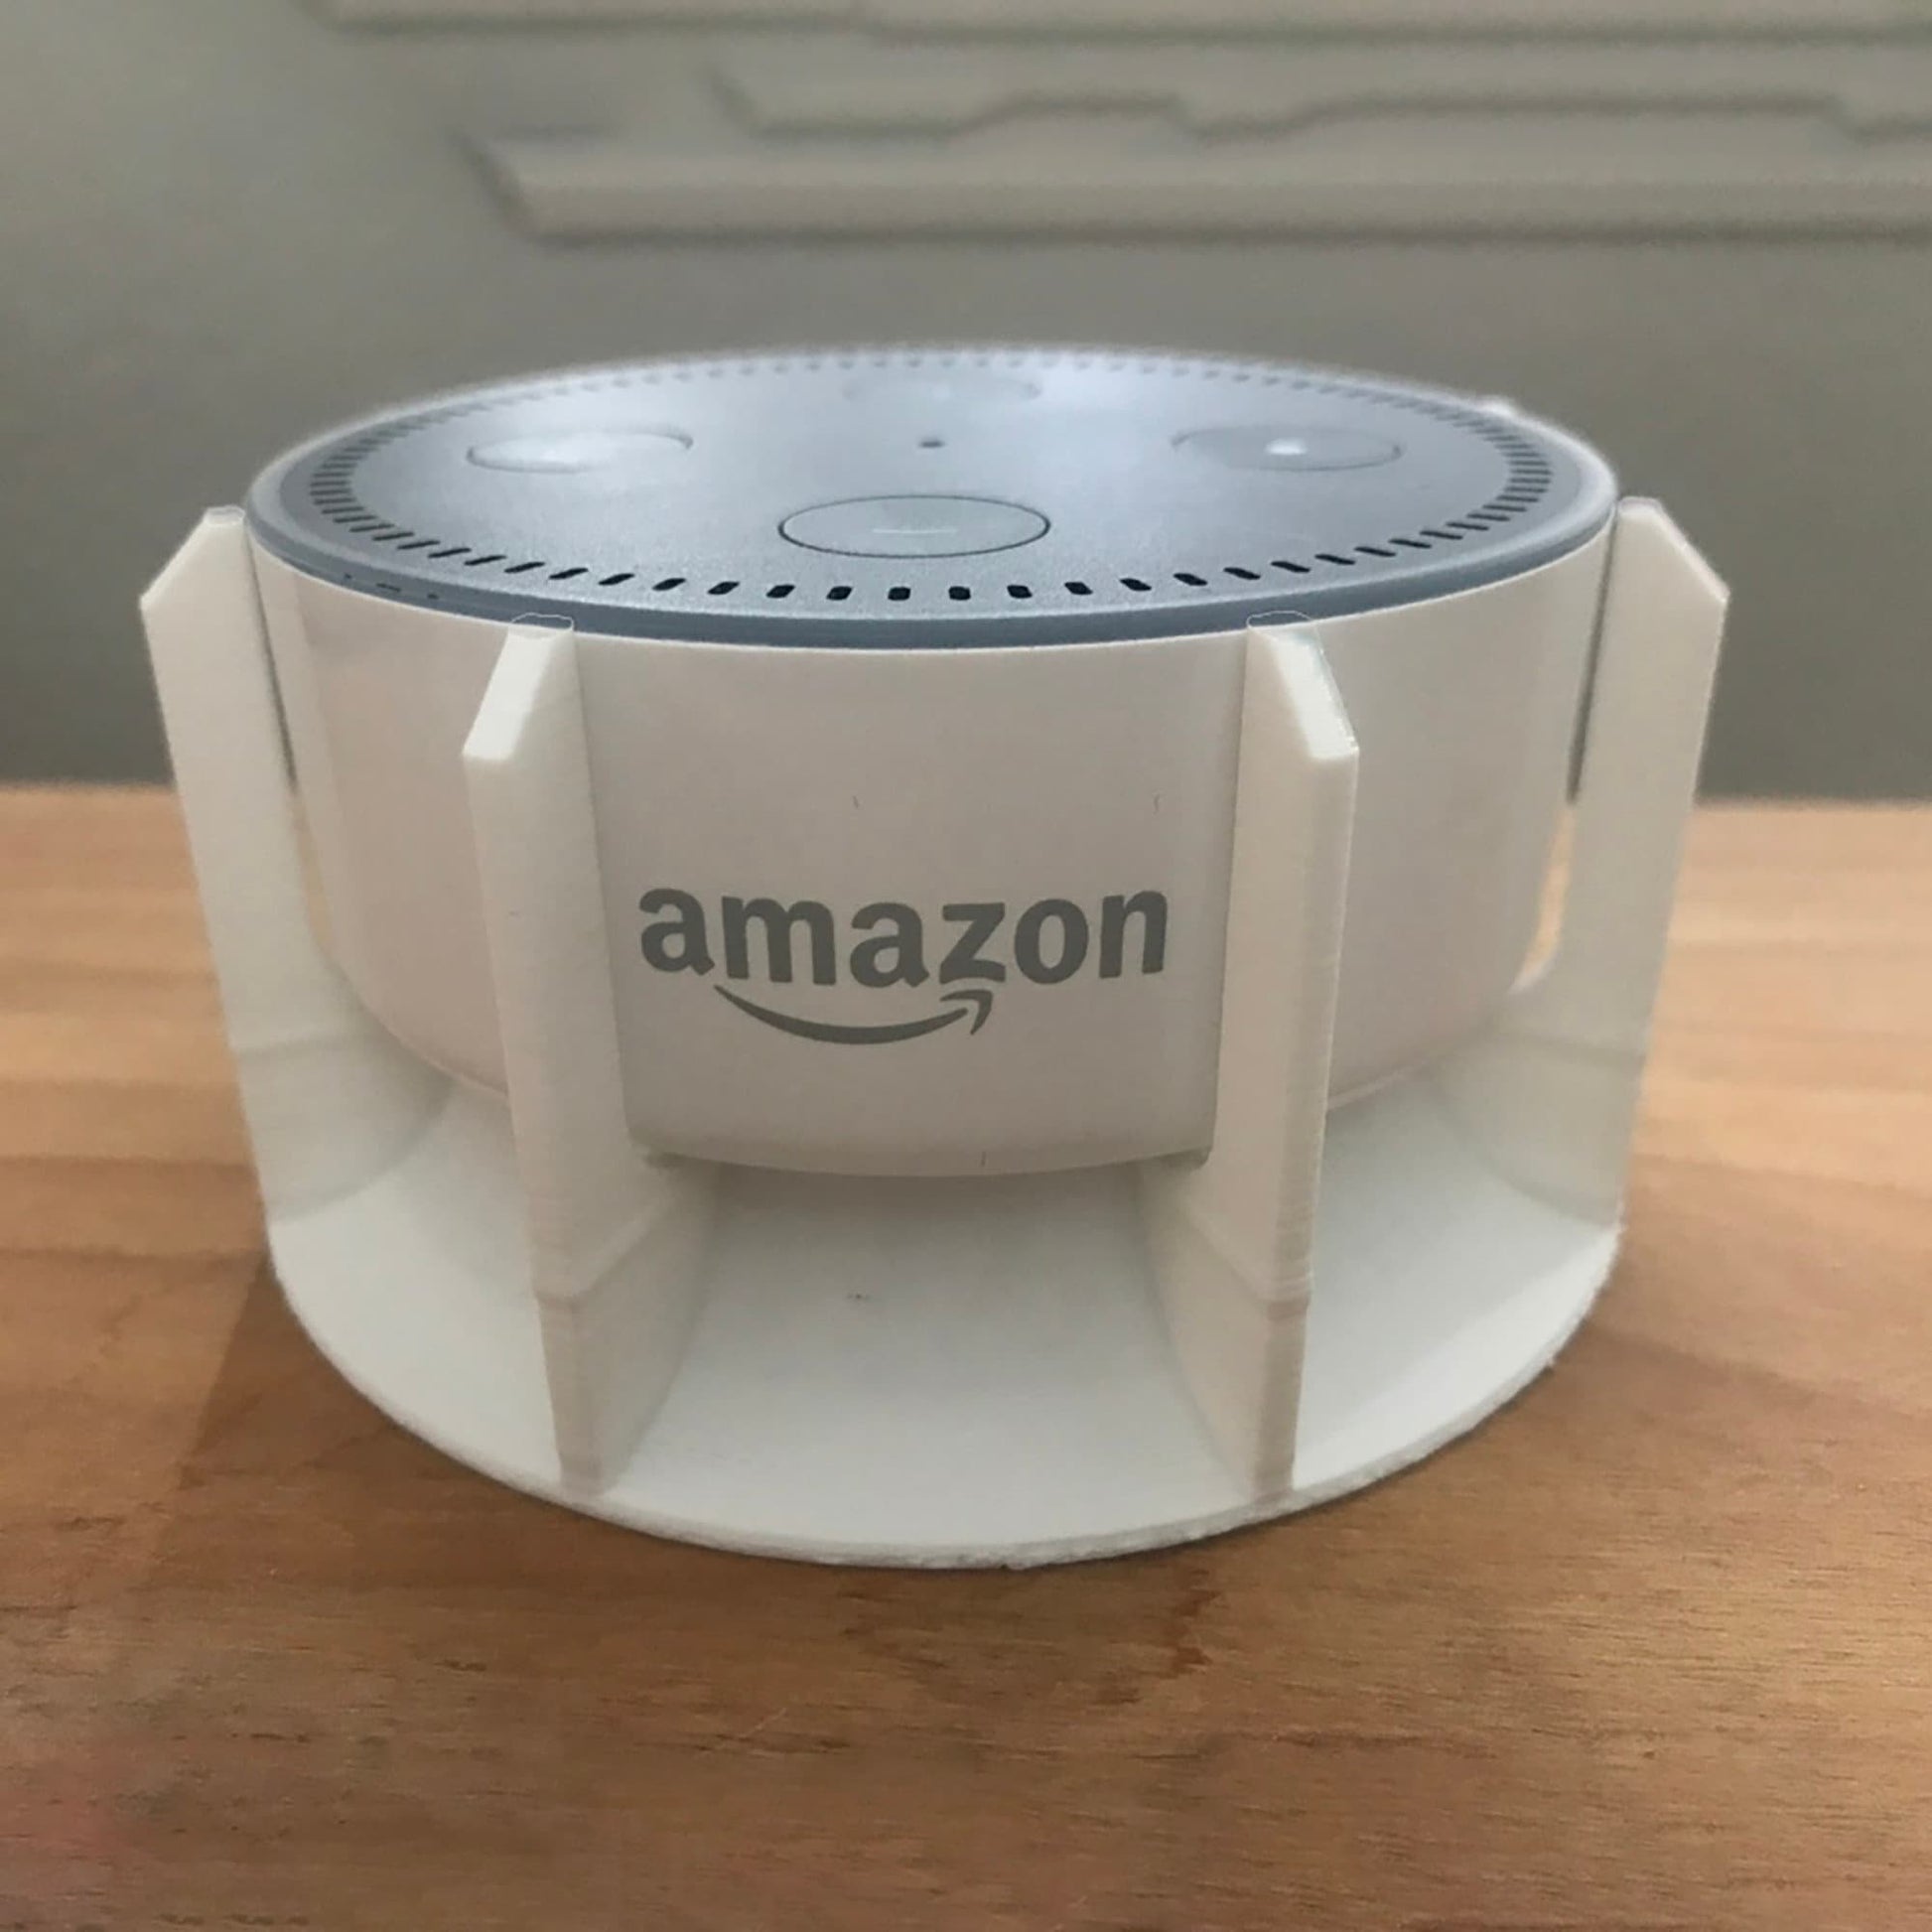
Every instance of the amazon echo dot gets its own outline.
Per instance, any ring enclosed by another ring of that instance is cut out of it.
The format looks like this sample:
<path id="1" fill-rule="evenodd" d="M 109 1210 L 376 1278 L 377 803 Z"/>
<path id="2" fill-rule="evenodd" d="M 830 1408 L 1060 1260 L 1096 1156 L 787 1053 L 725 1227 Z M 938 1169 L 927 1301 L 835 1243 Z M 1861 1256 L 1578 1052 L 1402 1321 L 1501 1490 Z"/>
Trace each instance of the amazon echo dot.
<path id="1" fill-rule="evenodd" d="M 629 808 L 600 834 L 622 958 L 617 998 L 634 1128 L 666 1152 L 814 1170 L 968 1173 L 1124 1160 L 1202 1146 L 1209 1132 L 1243 629 L 1258 615 L 1314 623 L 1363 752 L 1332 1084 L 1360 1092 L 1449 1046 L 1496 1008 L 1531 945 L 1595 616 L 1614 489 L 1607 466 L 1577 440 L 1506 409 L 1427 390 L 1271 364 L 1018 350 L 666 361 L 503 385 L 387 413 L 311 443 L 266 471 L 247 504 L 276 664 L 337 960 L 373 1012 L 410 1048 L 465 1078 L 500 1086 L 502 1070 L 459 757 L 508 621 L 568 622 L 584 642 L 595 753 L 626 772 Z M 932 1105 L 928 1051 L 829 1051 L 943 1023 L 946 1104 Z M 661 659 L 664 681 L 640 710 L 597 688 L 600 662 Z"/>
<path id="2" fill-rule="evenodd" d="M 332 1354 L 414 1426 L 513 1479 L 636 1521 L 800 1553 L 1003 1560 L 1160 1541 L 1318 1490 L 1309 1280 L 1288 1254 L 1315 1222 L 1324 1120 L 1367 1148 L 1369 1223 L 1414 1222 L 1415 1253 L 1361 1265 L 1446 1308 L 1481 1272 L 1404 1192 L 1418 1175 L 1464 1208 L 1554 1135 L 1534 1124 L 1477 1132 L 1471 1057 L 1516 1024 L 1615 549 L 1638 575 L 1673 543 L 1642 520 L 1626 547 L 1610 469 L 1580 439 L 1496 399 L 1278 362 L 1108 349 L 858 349 L 670 359 L 507 381 L 385 410 L 283 455 L 206 541 L 248 577 L 290 763 L 290 845 L 306 875 L 299 936 L 378 1053 L 434 1090 L 369 1171 L 468 1118 L 466 1197 L 523 1200 L 498 1259 L 416 1259 L 418 1279 L 511 1269 L 510 1299 L 542 1308 L 544 1450 L 505 1449 L 473 1389 L 439 1425 L 409 1279 L 358 1317 L 296 1294 Z M 1076 1471 L 1035 1522 L 1011 1472 L 910 1497 L 906 1433 L 1018 1431 L 1001 1362 L 1053 1414 L 1154 1371 L 1103 1339 L 1149 1280 L 1173 1376 L 1229 1494 L 1161 1496 L 1103 1440 L 1035 1449 L 1024 1487 L 1049 1497 L 1055 1456 Z M 812 1415 L 872 1413 L 870 1478 L 827 1464 L 809 1502 L 781 1500 L 771 1472 L 812 1458 L 780 1431 L 732 1496 L 681 1502 L 643 1467 L 678 1432 L 774 1430 L 771 1388 L 824 1377 Z M 1391 1449 L 1328 1448 L 1358 1481 L 1470 1421 L 1556 1346 L 1608 1262 L 1604 1247 L 1525 1338 L 1463 1368 L 1453 1415 L 1334 1394 L 1330 1421 L 1379 1404 Z M 746 1367 L 765 1341 L 717 1342 L 734 1395 L 691 1393 L 718 1305 L 784 1256 L 784 1366 Z M 208 778 L 197 847 L 216 926 L 216 845 L 285 809 Z M 192 822 L 195 670 L 169 671 L 165 577 L 148 614 Z M 282 1265 L 321 1279 L 396 1227 L 343 1182 L 376 1219 Z M 642 1261 L 680 1186 L 709 1201 L 672 1259 Z M 1102 1189 L 1138 1173 L 1152 1193 L 1090 1254 Z M 673 1277 L 686 1313 L 642 1341 L 592 1306 L 659 1310 Z M 1602 1215 L 1590 1185 L 1520 1182 L 1538 1212 Z M 333 1104 L 311 1070 L 250 1120 L 304 1116 Z M 755 1266 L 719 1231 L 738 1213 L 784 1235 Z M 1424 1117 L 1487 1150 L 1451 1183 Z M 1362 1288 L 1355 1317 L 1388 1336 L 1409 1317 Z M 1529 1221 L 1490 1243 L 1508 1281 Z"/>

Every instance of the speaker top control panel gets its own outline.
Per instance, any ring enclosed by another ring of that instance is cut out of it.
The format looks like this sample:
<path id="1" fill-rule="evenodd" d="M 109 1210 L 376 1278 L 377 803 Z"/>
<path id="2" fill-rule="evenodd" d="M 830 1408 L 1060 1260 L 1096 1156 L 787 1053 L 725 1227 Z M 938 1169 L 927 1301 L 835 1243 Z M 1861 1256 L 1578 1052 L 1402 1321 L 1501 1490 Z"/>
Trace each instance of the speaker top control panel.
<path id="1" fill-rule="evenodd" d="M 527 615 L 569 620 L 588 632 L 759 643 L 915 648 L 1061 642 L 1224 631 L 1262 615 L 1315 619 L 1404 604 L 1496 582 L 1572 552 L 1607 523 L 1616 494 L 1609 469 L 1584 444 L 1501 403 L 1299 365 L 1097 349 L 840 349 L 657 361 L 545 376 L 447 395 L 355 423 L 288 454 L 256 480 L 247 508 L 258 541 L 297 568 L 380 598 L 506 621 Z"/>

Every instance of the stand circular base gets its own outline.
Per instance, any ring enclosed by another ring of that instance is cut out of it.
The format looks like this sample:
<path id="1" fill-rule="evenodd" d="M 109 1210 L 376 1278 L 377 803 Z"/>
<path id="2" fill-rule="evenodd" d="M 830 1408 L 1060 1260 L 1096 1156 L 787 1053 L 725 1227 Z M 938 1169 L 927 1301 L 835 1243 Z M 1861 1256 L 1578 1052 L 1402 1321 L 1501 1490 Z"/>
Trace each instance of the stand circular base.
<path id="1" fill-rule="evenodd" d="M 449 1454 L 515 1487 L 633 1528 L 736 1551 L 819 1561 L 916 1566 L 1035 1566 L 1178 1544 L 1322 1502 L 1391 1473 L 1475 1426 L 1547 1366 L 1585 1314 L 1613 1262 L 1616 1230 L 1568 1216 L 1507 1186 L 1472 1156 L 1432 1094 L 1411 1085 L 1344 1110 L 1331 1121 L 1318 1243 L 1324 1258 L 1308 1322 L 1292 1483 L 1266 1495 L 1247 1490 L 1218 1456 L 1179 1379 L 1146 1268 L 1131 1173 L 1115 1170 L 984 1183 L 969 1201 L 957 1183 L 831 1182 L 746 1171 L 728 1177 L 699 1312 L 671 1390 L 617 1479 L 593 1491 L 565 1479 L 554 1445 L 538 1312 L 520 1274 L 507 1121 L 500 1102 L 459 1089 L 413 1146 L 376 1177 L 322 1205 L 270 1216 L 272 1251 L 291 1308 L 320 1349 L 373 1404 Z M 998 1233 L 999 1269 L 986 1254 L 944 1223 L 963 1214 Z M 1401 1218 L 1387 1212 L 1391 1169 L 1415 1175 Z"/>

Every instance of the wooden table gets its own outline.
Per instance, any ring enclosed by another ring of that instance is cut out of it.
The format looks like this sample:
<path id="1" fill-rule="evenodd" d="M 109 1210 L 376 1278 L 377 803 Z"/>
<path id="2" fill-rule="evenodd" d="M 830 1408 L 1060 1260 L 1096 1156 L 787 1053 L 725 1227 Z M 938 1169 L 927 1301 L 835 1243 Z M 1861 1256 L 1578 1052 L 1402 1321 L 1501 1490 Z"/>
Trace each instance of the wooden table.
<path id="1" fill-rule="evenodd" d="M 1568 1928 L 1913 1932 L 1932 1908 L 1932 810 L 1712 810 L 1697 827 L 1633 1183 L 1628 1255 L 1598 1311 L 1553 1372 L 1473 1438 L 1389 1485 L 1304 1519 L 1162 1557 L 1033 1574 L 938 1576 L 807 1570 L 655 1543 L 511 1494 L 445 1460 L 370 1411 L 305 1345 L 263 1269 L 254 1202 L 172 802 L 154 792 L 0 793 L 0 1928 L 220 1927 L 1029 1932 L 1466 1932 Z"/>

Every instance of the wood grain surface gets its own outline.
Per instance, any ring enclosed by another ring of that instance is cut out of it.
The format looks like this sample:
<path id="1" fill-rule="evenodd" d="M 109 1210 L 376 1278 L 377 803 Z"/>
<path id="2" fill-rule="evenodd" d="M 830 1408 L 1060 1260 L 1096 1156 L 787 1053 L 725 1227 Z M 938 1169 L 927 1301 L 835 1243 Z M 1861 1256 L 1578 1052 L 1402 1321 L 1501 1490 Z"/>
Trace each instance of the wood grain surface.
<path id="1" fill-rule="evenodd" d="M 0 797 L 0 1928 L 649 1928 L 651 1932 L 1499 1932 L 1760 1928 L 1908 1932 L 1932 1923 L 1932 810 L 1747 808 L 1706 812 L 1696 830 L 1632 1187 L 1627 1255 L 1601 1306 L 1555 1370 L 1472 1438 L 1390 1484 L 1306 1518 L 1170 1555 L 1059 1571 L 956 1577 L 815 1570 L 687 1550 L 579 1518 L 490 1485 L 394 1429 L 338 1380 L 297 1333 L 269 1278 L 175 812 L 165 793 L 38 791 Z"/>

